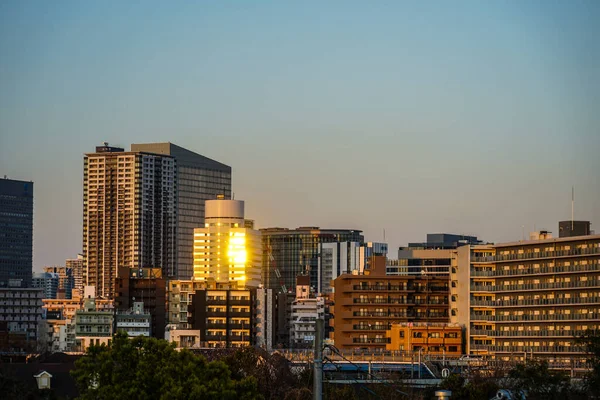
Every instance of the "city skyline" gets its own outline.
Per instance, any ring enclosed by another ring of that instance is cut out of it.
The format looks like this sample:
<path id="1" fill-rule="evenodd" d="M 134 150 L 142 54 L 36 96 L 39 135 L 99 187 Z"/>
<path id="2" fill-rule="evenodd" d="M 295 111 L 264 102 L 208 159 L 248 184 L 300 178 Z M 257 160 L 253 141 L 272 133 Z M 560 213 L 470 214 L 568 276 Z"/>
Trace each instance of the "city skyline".
<path id="1" fill-rule="evenodd" d="M 315 226 L 331 229 L 361 229 L 367 241 L 383 241 L 384 228 L 391 255 L 398 246 L 423 239 L 426 233 L 444 232 L 474 235 L 488 242 L 515 241 L 535 228 L 551 230 L 558 237 L 558 221 L 571 218 L 571 187 L 575 185 L 575 219 L 592 220 L 592 230 L 600 223 L 600 161 L 595 154 L 600 145 L 598 105 L 600 81 L 595 71 L 600 57 L 594 38 L 599 36 L 600 5 L 586 1 L 573 6 L 529 2 L 481 6 L 476 3 L 434 7 L 419 5 L 358 6 L 257 4 L 233 9 L 223 5 L 186 5 L 177 11 L 113 3 L 72 3 L 3 5 L 0 17 L 0 176 L 35 182 L 34 217 L 34 272 L 46 265 L 61 265 L 81 252 L 83 154 L 103 141 L 129 149 L 130 144 L 168 141 L 233 167 L 233 193 L 246 201 L 247 213 L 255 219 L 257 228 Z"/>

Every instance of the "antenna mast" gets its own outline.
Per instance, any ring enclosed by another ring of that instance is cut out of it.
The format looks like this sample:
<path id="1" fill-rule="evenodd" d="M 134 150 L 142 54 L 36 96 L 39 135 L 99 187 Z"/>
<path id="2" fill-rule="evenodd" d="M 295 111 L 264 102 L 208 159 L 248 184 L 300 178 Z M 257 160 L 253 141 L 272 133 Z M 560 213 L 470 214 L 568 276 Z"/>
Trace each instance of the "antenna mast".
<path id="1" fill-rule="evenodd" d="M 572 203 L 571 201 L 572 208 L 571 223 L 572 221 L 571 228 L 571 232 L 573 231 L 574 227 L 574 186 L 572 186 Z"/>

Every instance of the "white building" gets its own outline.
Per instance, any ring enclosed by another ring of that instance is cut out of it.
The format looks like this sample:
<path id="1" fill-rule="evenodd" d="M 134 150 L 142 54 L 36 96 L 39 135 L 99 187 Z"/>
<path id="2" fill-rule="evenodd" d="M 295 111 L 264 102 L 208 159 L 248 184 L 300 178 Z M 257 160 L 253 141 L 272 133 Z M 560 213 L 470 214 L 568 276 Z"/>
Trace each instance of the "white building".
<path id="1" fill-rule="evenodd" d="M 227 200 L 222 196 L 215 200 L 207 200 L 205 204 L 205 227 L 194 229 L 194 281 L 200 281 L 231 284 L 235 284 L 239 289 L 259 287 L 261 281 L 262 256 L 260 231 L 253 229 L 254 221 L 244 219 L 244 202 L 236 200 Z"/>
<path id="2" fill-rule="evenodd" d="M 271 351 L 273 344 L 273 337 L 275 333 L 274 328 L 274 312 L 275 300 L 272 289 L 258 288 L 256 295 L 256 306 L 255 310 L 256 314 L 255 319 L 255 345 Z"/>
<path id="3" fill-rule="evenodd" d="M 320 256 L 318 259 L 318 287 L 315 289 L 317 293 L 332 293 L 331 281 L 336 279 L 340 275 L 346 273 L 351 273 L 355 270 L 360 270 L 364 269 L 364 248 L 361 253 L 361 244 L 357 242 L 335 242 L 331 243 L 320 243 Z"/>
<path id="4" fill-rule="evenodd" d="M 133 337 L 141 336 L 150 337 L 151 335 L 151 315 L 148 311 L 144 309 L 144 302 L 134 302 L 132 309 L 125 311 L 121 311 L 116 314 L 116 328 L 117 332 L 121 331 L 126 332 L 128 336 Z"/>
<path id="5" fill-rule="evenodd" d="M 316 319 L 325 319 L 325 297 L 311 297 L 308 276 L 299 276 L 296 287 L 296 300 L 292 301 L 291 311 L 290 334 L 290 344 L 292 348 L 297 347 L 311 347 L 315 339 L 316 323 Z"/>

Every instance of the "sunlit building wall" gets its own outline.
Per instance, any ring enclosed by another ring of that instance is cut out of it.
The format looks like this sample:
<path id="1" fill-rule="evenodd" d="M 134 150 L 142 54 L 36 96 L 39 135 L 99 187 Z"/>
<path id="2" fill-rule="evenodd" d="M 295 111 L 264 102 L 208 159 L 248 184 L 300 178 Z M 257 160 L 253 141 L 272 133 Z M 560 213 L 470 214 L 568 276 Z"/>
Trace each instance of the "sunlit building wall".
<path id="1" fill-rule="evenodd" d="M 194 281 L 201 281 L 232 284 L 238 288 L 257 288 L 261 282 L 261 263 L 262 257 L 260 232 L 254 229 L 253 221 L 244 219 L 244 202 L 237 200 L 226 200 L 222 196 L 215 200 L 207 200 L 205 206 L 205 227 L 194 229 Z"/>

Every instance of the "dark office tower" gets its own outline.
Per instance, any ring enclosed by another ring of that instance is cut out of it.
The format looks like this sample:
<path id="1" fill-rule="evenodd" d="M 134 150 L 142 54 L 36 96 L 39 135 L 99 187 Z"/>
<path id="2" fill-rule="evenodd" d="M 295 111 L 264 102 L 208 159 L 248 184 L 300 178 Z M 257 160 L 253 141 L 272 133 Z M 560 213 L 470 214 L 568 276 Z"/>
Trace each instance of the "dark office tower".
<path id="1" fill-rule="evenodd" d="M 559 238 L 566 237 L 586 236 L 592 234 L 591 229 L 591 225 L 590 221 L 559 221 Z"/>
<path id="2" fill-rule="evenodd" d="M 0 180 L 0 287 L 18 286 L 27 287 L 31 284 L 33 263 L 33 182 L 18 181 L 4 178 Z"/>
<path id="3" fill-rule="evenodd" d="M 86 154 L 84 158 L 84 203 L 83 236 L 84 279 L 85 285 L 96 286 L 96 297 L 113 298 L 115 294 L 115 280 L 117 276 L 117 266 L 136 269 L 145 268 L 161 268 L 165 277 L 175 276 L 175 254 L 176 193 L 175 180 L 175 163 L 173 157 L 142 152 L 126 152 L 121 148 L 111 147 L 106 144 L 97 148 L 95 153 Z"/>
<path id="4" fill-rule="evenodd" d="M 284 292 L 295 291 L 296 276 L 308 273 L 310 277 L 310 285 L 317 290 L 319 278 L 319 256 L 321 243 L 352 242 L 364 243 L 364 238 L 361 230 L 329 229 L 321 229 L 317 227 L 301 227 L 293 230 L 285 228 L 273 228 L 261 229 L 263 250 L 263 265 L 262 278 L 265 288 L 276 290 L 276 292 Z"/>
<path id="5" fill-rule="evenodd" d="M 216 199 L 216 195 L 224 195 L 224 199 L 231 199 L 231 180 L 232 172 L 231 167 L 171 143 L 151 143 L 147 144 L 131 144 L 131 151 L 141 151 L 172 156 L 176 162 L 177 212 L 176 236 L 177 243 L 177 278 L 181 280 L 191 279 L 193 275 L 193 252 L 194 228 L 204 228 L 205 201 Z"/>

